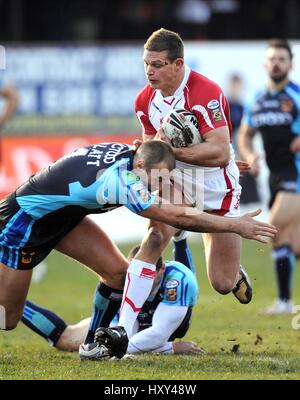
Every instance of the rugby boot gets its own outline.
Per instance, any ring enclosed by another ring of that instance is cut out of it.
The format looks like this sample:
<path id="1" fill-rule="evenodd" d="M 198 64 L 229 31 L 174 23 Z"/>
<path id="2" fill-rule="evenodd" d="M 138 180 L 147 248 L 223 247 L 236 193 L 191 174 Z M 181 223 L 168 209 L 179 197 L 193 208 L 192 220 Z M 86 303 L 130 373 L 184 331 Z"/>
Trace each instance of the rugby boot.
<path id="1" fill-rule="evenodd" d="M 252 298 L 252 289 L 250 280 L 248 275 L 244 268 L 240 267 L 240 271 L 239 272 L 240 276 L 238 281 L 232 292 L 237 299 L 238 299 L 240 303 L 244 304 L 248 304 L 251 300 Z"/>

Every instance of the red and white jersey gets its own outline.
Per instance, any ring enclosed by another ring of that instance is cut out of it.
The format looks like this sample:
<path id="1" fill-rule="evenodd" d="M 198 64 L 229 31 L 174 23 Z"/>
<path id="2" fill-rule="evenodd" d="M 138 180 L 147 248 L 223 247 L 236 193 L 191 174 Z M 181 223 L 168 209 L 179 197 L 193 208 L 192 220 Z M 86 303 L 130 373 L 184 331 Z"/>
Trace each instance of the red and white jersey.
<path id="1" fill-rule="evenodd" d="M 142 126 L 144 134 L 149 135 L 155 135 L 162 122 L 165 115 L 172 109 L 183 108 L 192 112 L 197 116 L 199 131 L 204 140 L 206 133 L 223 126 L 227 126 L 230 133 L 230 142 L 232 130 L 230 118 L 229 104 L 220 87 L 214 82 L 202 75 L 185 66 L 185 74 L 182 82 L 175 92 L 173 96 L 165 97 L 161 94 L 160 90 L 154 89 L 148 84 L 139 92 L 135 100 L 135 112 Z M 224 191 L 234 191 L 235 187 L 238 189 L 238 176 L 236 176 L 232 185 L 228 184 L 228 180 L 224 168 L 216 167 L 202 167 L 177 161 L 176 166 L 181 170 L 194 169 L 196 168 L 204 171 L 204 181 L 209 182 L 218 180 L 223 190 L 219 197 L 218 203 L 222 202 Z M 231 159 L 228 167 L 232 170 L 236 168 L 234 160 L 234 151 L 231 143 Z M 204 199 L 205 209 L 219 209 L 214 205 L 207 205 L 212 201 L 206 202 Z M 209 187 L 204 183 L 205 189 L 204 198 L 209 196 Z M 216 188 L 214 188 L 215 196 L 216 199 Z M 216 172 L 218 176 L 213 176 Z"/>
<path id="2" fill-rule="evenodd" d="M 219 86 L 214 82 L 185 66 L 185 74 L 182 82 L 175 92 L 173 96 L 163 97 L 160 90 L 154 89 L 148 84 L 137 94 L 135 101 L 135 111 L 146 135 L 155 135 L 165 115 L 172 109 L 179 108 L 183 108 L 194 113 L 198 120 L 200 134 L 204 137 L 206 133 L 216 128 L 223 126 L 228 126 L 231 135 L 231 127 L 229 107 L 227 100 Z"/>

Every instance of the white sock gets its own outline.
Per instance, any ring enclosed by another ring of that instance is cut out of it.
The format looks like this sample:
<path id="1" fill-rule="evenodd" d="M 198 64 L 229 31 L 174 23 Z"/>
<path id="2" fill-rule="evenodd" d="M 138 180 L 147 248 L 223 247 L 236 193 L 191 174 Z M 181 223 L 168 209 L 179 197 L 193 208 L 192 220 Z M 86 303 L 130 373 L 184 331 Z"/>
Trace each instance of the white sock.
<path id="1" fill-rule="evenodd" d="M 124 327 L 129 338 L 132 337 L 134 324 L 140 310 L 150 294 L 155 276 L 156 266 L 152 264 L 133 258 L 129 265 L 127 272 L 121 307 L 120 314 L 119 325 Z"/>

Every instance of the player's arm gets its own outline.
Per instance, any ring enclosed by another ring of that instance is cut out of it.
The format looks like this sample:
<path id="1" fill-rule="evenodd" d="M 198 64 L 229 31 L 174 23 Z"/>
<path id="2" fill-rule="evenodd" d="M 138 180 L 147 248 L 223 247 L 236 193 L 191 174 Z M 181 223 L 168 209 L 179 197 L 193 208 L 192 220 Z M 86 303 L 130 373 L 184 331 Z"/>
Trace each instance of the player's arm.
<path id="1" fill-rule="evenodd" d="M 152 326 L 132 336 L 129 341 L 128 350 L 129 353 L 149 352 L 172 353 L 174 352 L 172 342 L 167 341 L 174 331 L 179 327 L 185 317 L 188 310 L 188 306 L 171 306 L 160 302 L 154 313 L 152 322 Z"/>
<path id="2" fill-rule="evenodd" d="M 298 130 L 294 130 L 296 131 L 294 132 L 297 136 L 293 139 L 290 146 L 290 150 L 294 153 L 300 152 L 300 136 Z M 296 102 L 297 110 L 297 114 L 292 125 L 292 126 L 297 127 L 300 122 L 300 106 L 299 102 Z"/>
<path id="3" fill-rule="evenodd" d="M 242 123 L 238 133 L 237 140 L 239 151 L 243 159 L 247 161 L 250 165 L 252 174 L 257 175 L 259 172 L 259 166 L 258 162 L 260 157 L 255 151 L 253 145 L 253 139 L 255 135 L 256 130 L 246 123 Z"/>
<path id="4" fill-rule="evenodd" d="M 18 94 L 15 88 L 11 85 L 8 84 L 6 85 L 0 89 L 0 96 L 4 98 L 5 100 L 5 106 L 3 111 L 0 115 L 0 125 L 4 124 L 15 112 L 18 105 Z"/>
<path id="5" fill-rule="evenodd" d="M 156 130 L 153 126 L 149 118 L 148 111 L 148 99 L 145 100 L 143 94 L 138 94 L 135 100 L 135 104 L 134 105 L 136 116 L 141 126 L 142 130 L 142 137 L 144 142 L 152 140 L 156 134 Z"/>
<path id="6" fill-rule="evenodd" d="M 257 210 L 240 217 L 231 218 L 214 215 L 190 207 L 173 205 L 172 202 L 164 200 L 157 196 L 151 195 L 134 174 L 130 173 L 130 180 L 126 182 L 125 179 L 129 179 L 127 171 L 123 171 L 123 179 L 119 179 L 117 175 L 113 174 L 108 181 L 106 199 L 108 203 L 116 204 L 116 195 L 118 192 L 118 200 L 119 204 L 123 204 L 133 212 L 143 217 L 164 223 L 172 226 L 178 229 L 183 229 L 188 231 L 203 232 L 231 232 L 236 233 L 246 238 L 256 240 L 264 243 L 267 241 L 261 236 L 274 237 L 277 232 L 276 228 L 272 225 L 254 220 L 253 217 L 259 215 L 261 211 Z"/>
<path id="7" fill-rule="evenodd" d="M 187 207 L 181 207 L 170 204 L 161 204 L 159 200 L 157 204 L 153 204 L 145 210 L 139 213 L 143 217 L 163 222 L 176 228 L 189 231 L 214 233 L 229 232 L 236 233 L 245 238 L 256 240 L 265 244 L 267 241 L 264 237 L 274 237 L 277 232 L 275 227 L 267 223 L 257 221 L 252 218 L 260 214 L 261 210 L 257 210 L 246 214 L 240 217 L 231 218 L 218 216 Z"/>
<path id="8" fill-rule="evenodd" d="M 191 104 L 191 109 L 197 118 L 198 122 L 198 128 L 202 138 L 203 142 L 199 144 L 188 147 L 173 149 L 177 160 L 199 166 L 214 167 L 224 167 L 228 165 L 231 156 L 230 151 L 230 124 L 227 119 L 226 115 L 229 115 L 229 106 L 226 98 L 219 87 L 214 84 L 208 84 L 203 87 L 194 86 L 190 95 Z"/>
<path id="9" fill-rule="evenodd" d="M 230 136 L 228 126 L 222 126 L 210 131 L 205 134 L 203 143 L 194 145 L 189 147 L 177 148 L 173 148 L 174 153 L 177 160 L 195 165 L 210 167 L 225 167 L 230 162 Z M 161 127 L 158 131 L 156 138 L 170 143 L 168 139 L 164 134 Z"/>
<path id="10" fill-rule="evenodd" d="M 206 354 L 205 350 L 202 348 L 197 346 L 197 344 L 191 341 L 179 341 L 177 342 L 173 342 L 173 348 L 174 354 L 197 355 L 195 354 Z"/>

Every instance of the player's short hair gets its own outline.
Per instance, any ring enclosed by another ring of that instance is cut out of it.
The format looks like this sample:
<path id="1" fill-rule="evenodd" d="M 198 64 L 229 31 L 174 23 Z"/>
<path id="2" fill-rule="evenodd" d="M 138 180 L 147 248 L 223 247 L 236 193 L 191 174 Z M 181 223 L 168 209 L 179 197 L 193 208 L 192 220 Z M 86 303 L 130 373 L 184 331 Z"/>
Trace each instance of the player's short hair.
<path id="1" fill-rule="evenodd" d="M 175 169 L 176 164 L 175 157 L 174 153 L 172 149 L 168 144 L 161 141 L 157 141 L 153 140 L 154 141 L 149 141 L 142 144 L 138 149 L 135 155 L 135 160 L 143 159 L 145 162 L 145 169 L 148 174 L 153 169 L 154 169 L 156 165 L 162 162 L 165 162 L 169 171 Z"/>
<path id="2" fill-rule="evenodd" d="M 184 45 L 182 40 L 179 34 L 175 32 L 162 28 L 153 32 L 144 45 L 144 49 L 150 51 L 160 52 L 164 51 L 168 51 L 168 59 L 172 62 L 179 58 L 184 58 Z"/>
<path id="3" fill-rule="evenodd" d="M 289 54 L 291 61 L 293 57 L 293 55 L 290 44 L 289 43 L 286 39 L 274 38 L 270 40 L 269 40 L 267 48 L 283 48 L 287 50 Z"/>
<path id="4" fill-rule="evenodd" d="M 137 245 L 131 249 L 127 257 L 130 262 L 135 256 L 138 252 L 140 248 L 140 245 Z M 156 271 L 159 271 L 161 268 L 163 264 L 163 260 L 162 256 L 160 256 L 156 263 Z"/>

